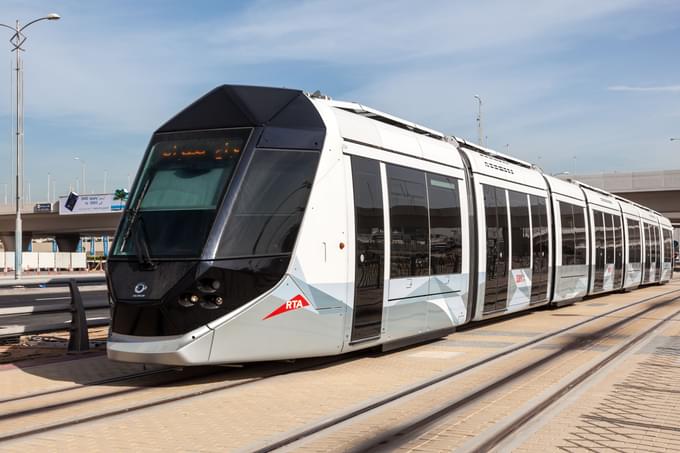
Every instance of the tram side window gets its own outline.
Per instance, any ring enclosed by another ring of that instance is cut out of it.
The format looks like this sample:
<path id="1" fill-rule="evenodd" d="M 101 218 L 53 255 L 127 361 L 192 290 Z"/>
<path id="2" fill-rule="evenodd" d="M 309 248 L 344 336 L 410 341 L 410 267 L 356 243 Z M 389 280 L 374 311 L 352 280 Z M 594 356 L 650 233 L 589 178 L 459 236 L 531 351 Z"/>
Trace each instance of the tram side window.
<path id="1" fill-rule="evenodd" d="M 386 165 L 387 172 L 390 212 L 391 248 L 391 278 L 399 278 L 429 275 L 429 232 L 427 199 L 424 172 L 390 164 Z"/>
<path id="2" fill-rule="evenodd" d="M 574 239 L 575 247 L 574 264 L 582 265 L 586 265 L 586 236 L 585 221 L 584 208 L 573 205 L 574 221 Z"/>
<path id="3" fill-rule="evenodd" d="M 574 264 L 575 256 L 575 242 L 573 206 L 572 204 L 564 202 L 559 202 L 560 212 L 562 240 L 562 265 L 570 265 Z"/>
<path id="4" fill-rule="evenodd" d="M 512 269 L 518 269 L 529 268 L 531 264 L 531 235 L 530 228 L 528 199 L 527 194 L 509 190 L 509 197 L 511 220 L 512 256 Z"/>
<path id="5" fill-rule="evenodd" d="M 614 229 L 613 216 L 610 214 L 604 214 L 605 222 L 605 241 L 606 245 L 605 250 L 605 263 L 614 263 Z"/>
<path id="6" fill-rule="evenodd" d="M 446 176 L 431 174 L 427 173 L 427 185 L 429 204 L 430 236 L 430 271 L 432 275 L 460 273 L 462 268 L 462 238 L 460 204 L 460 199 L 457 180 Z"/>
<path id="7" fill-rule="evenodd" d="M 654 225 L 653 230 L 655 249 L 654 254 L 655 252 L 655 258 L 654 259 L 656 262 L 658 267 L 661 257 L 661 245 L 659 228 L 655 226 Z"/>
<path id="8" fill-rule="evenodd" d="M 649 224 L 644 223 L 643 226 L 644 231 L 645 249 L 645 261 L 648 267 L 652 259 L 652 248 L 650 227 Z"/>
<path id="9" fill-rule="evenodd" d="M 664 253 L 664 257 L 663 262 L 672 262 L 672 234 L 670 230 L 664 229 L 662 230 L 663 234 L 664 248 L 663 247 Z"/>
<path id="10" fill-rule="evenodd" d="M 641 252 L 640 229 L 638 221 L 627 219 L 628 227 L 629 251 L 629 263 L 640 263 L 641 259 Z"/>
<path id="11" fill-rule="evenodd" d="M 301 151 L 257 149 L 250 164 L 231 216 L 227 224 L 218 252 L 219 257 L 285 254 L 292 253 L 311 189 L 320 153 L 313 151 Z"/>

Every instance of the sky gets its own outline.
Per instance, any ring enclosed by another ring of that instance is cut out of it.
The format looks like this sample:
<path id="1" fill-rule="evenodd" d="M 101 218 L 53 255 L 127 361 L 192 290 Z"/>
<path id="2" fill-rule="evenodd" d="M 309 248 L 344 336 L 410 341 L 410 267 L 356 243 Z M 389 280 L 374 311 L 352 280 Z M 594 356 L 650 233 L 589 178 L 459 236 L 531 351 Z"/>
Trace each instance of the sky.
<path id="1" fill-rule="evenodd" d="M 218 85 L 228 83 L 285 87 L 321 92 L 335 99 L 355 101 L 455 136 L 477 141 L 477 94 L 483 99 L 483 128 L 487 146 L 537 164 L 546 171 L 582 174 L 680 168 L 680 143 L 668 139 L 680 136 L 680 3 L 674 0 L 428 1 L 204 1 L 2 0 L 0 23 L 26 22 L 56 11 L 63 18 L 58 21 L 41 21 L 25 29 L 24 76 L 25 118 L 25 187 L 30 183 L 32 202 L 46 200 L 48 172 L 60 196 L 76 188 L 84 160 L 86 192 L 100 192 L 128 186 L 153 131 L 185 106 Z M 11 109 L 12 46 L 0 40 L 0 162 L 0 205 L 4 202 L 4 184 L 12 186 Z M 0 28 L 8 40 L 12 32 Z"/>

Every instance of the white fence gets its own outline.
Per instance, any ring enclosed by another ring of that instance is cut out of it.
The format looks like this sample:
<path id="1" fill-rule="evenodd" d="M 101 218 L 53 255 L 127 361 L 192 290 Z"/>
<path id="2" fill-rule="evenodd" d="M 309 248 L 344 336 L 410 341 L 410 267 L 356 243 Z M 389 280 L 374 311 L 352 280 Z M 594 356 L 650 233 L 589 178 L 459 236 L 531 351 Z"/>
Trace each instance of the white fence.
<path id="1" fill-rule="evenodd" d="M 83 270 L 87 269 L 86 253 L 82 252 L 77 253 L 61 252 L 23 252 L 22 261 L 22 266 L 23 270 L 32 271 L 47 270 L 45 271 L 56 270 Z M 15 267 L 15 256 L 14 252 L 0 252 L 0 270 L 9 271 L 13 271 Z"/>

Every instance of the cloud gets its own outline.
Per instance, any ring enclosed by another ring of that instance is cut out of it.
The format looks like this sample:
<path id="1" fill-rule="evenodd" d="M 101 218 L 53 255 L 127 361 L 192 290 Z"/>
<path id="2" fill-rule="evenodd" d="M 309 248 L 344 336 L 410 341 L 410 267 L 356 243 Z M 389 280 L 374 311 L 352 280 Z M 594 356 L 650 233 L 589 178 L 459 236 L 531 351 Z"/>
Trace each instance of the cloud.
<path id="1" fill-rule="evenodd" d="M 606 87 L 608 91 L 636 92 L 674 92 L 672 93 L 680 92 L 680 85 L 651 86 L 638 86 L 618 85 Z"/>
<path id="2" fill-rule="evenodd" d="M 210 47 L 230 58 L 245 62 L 292 59 L 321 61 L 336 64 L 374 64 L 420 60 L 424 58 L 451 57 L 481 50 L 512 48 L 514 53 L 526 52 L 545 45 L 544 38 L 579 34 L 583 33 L 582 25 L 590 23 L 593 33 L 607 34 L 607 29 L 592 22 L 598 19 L 634 9 L 647 3 L 641 0 L 603 0 L 595 2 L 588 0 L 542 2 L 537 0 L 524 1 L 520 7 L 517 3 L 497 0 L 474 3 L 443 1 L 428 2 L 427 7 L 415 8 L 412 1 L 402 0 L 366 2 L 361 0 L 347 0 L 340 2 L 309 1 L 305 2 L 279 2 L 268 0 L 255 2 L 227 27 L 216 27 L 209 37 Z"/>
<path id="3" fill-rule="evenodd" d="M 64 19 L 55 23 L 42 23 L 31 28 L 25 60 L 27 133 L 28 171 L 34 171 L 34 191 L 48 170 L 66 169 L 61 181 L 78 176 L 78 166 L 63 164 L 64 156 L 83 155 L 90 168 L 107 168 L 123 179 L 135 167 L 152 131 L 184 106 L 220 83 L 238 83 L 320 90 L 338 99 L 354 100 L 430 127 L 469 138 L 476 138 L 474 93 L 484 98 L 484 124 L 491 146 L 511 145 L 512 154 L 528 159 L 540 155 L 545 165 L 561 172 L 562 157 L 585 154 L 606 163 L 607 152 L 635 155 L 634 143 L 654 142 L 649 138 L 671 136 L 680 111 L 671 97 L 609 96 L 602 86 L 624 73 L 632 81 L 645 81 L 650 67 L 657 74 L 677 74 L 675 35 L 654 35 L 676 31 L 680 4 L 669 0 L 527 0 L 516 2 L 485 0 L 474 2 L 434 0 L 419 8 L 410 0 L 279 1 L 273 0 L 186 3 L 175 0 L 77 2 L 65 0 L 56 9 Z M 3 0 L 3 21 L 34 17 L 54 9 L 52 1 Z M 9 114 L 10 63 L 8 55 L 0 59 L 0 118 Z M 610 86 L 609 91 L 663 91 L 649 87 Z M 679 91 L 673 80 L 658 80 L 665 92 Z M 6 147 L 3 121 L 0 125 L 0 156 Z M 612 143 L 597 142 L 605 135 Z"/>

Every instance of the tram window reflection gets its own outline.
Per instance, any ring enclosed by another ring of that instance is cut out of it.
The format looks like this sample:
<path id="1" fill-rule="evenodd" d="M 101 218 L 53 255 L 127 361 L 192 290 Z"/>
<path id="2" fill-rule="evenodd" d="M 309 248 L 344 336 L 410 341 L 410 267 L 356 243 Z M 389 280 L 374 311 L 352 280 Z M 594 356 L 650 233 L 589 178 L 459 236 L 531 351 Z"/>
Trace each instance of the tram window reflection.
<path id="1" fill-rule="evenodd" d="M 386 165 L 387 172 L 390 212 L 391 250 L 391 278 L 397 278 L 429 275 L 429 226 L 426 189 L 424 172 L 394 165 Z"/>

